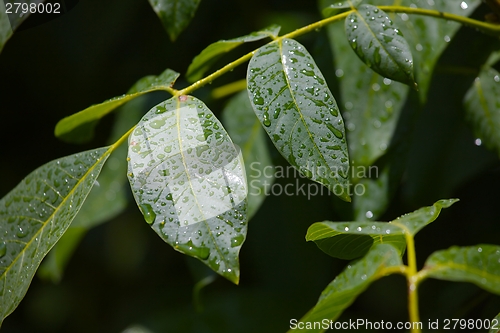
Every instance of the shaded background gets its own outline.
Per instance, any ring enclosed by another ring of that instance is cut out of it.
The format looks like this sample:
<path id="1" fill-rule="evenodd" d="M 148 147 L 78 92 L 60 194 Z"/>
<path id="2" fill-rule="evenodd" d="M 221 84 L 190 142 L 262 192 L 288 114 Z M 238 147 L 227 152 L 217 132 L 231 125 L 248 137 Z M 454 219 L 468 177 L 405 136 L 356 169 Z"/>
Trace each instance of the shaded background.
<path id="1" fill-rule="evenodd" d="M 132 200 L 127 210 L 111 221 L 92 230 L 84 239 L 70 263 L 62 281 L 57 285 L 35 278 L 21 306 L 3 323 L 2 332 L 119 332 L 132 325 L 141 325 L 154 332 L 286 332 L 291 318 L 298 319 L 314 305 L 321 291 L 347 263 L 330 258 L 304 239 L 308 225 L 317 221 L 336 219 L 331 196 L 324 195 L 308 200 L 304 197 L 270 196 L 250 223 L 248 236 L 241 252 L 241 281 L 238 287 L 220 278 L 200 292 L 203 311 L 195 310 L 192 295 L 198 263 L 174 251 L 148 227 Z M 0 196 L 4 195 L 33 169 L 55 158 L 105 145 L 115 115 L 107 116 L 98 126 L 96 138 L 87 144 L 78 146 L 61 142 L 52 135 L 58 119 L 125 92 L 142 76 L 159 74 L 167 67 L 184 74 L 191 59 L 210 43 L 246 34 L 274 23 L 282 25 L 282 34 L 321 18 L 313 1 L 257 0 L 203 0 L 193 21 L 175 43 L 170 42 L 159 20 L 146 0 L 81 0 L 67 13 L 47 23 L 15 32 L 0 55 L 0 93 L 3 142 L 0 157 Z M 420 265 L 432 251 L 453 245 L 500 244 L 500 212 L 497 207 L 500 184 L 500 164 L 496 155 L 474 145 L 474 137 L 462 119 L 461 100 L 467 85 L 459 88 L 456 74 L 438 71 L 430 88 L 429 105 L 418 118 L 406 174 L 388 211 L 381 220 L 389 220 L 442 198 L 457 197 L 462 200 L 442 213 L 442 217 L 419 233 L 416 239 Z M 420 291 L 422 320 L 441 318 L 491 318 L 500 311 L 500 299 L 470 284 L 426 281 Z M 341 318 L 405 321 L 407 316 L 404 278 L 396 276 L 376 281 Z M 326 33 L 319 31 L 300 38 L 315 58 L 334 91 L 336 84 Z M 210 100 L 209 89 L 243 78 L 247 68 L 243 66 L 194 94 L 203 99 L 217 115 L 227 100 Z M 443 56 L 442 63 L 464 59 L 475 50 L 463 50 L 463 44 L 452 44 Z M 219 66 L 253 49 L 254 45 L 244 47 L 219 61 Z M 459 36 L 463 41 L 481 37 L 471 29 L 461 29 Z M 148 101 L 151 106 L 169 96 L 155 93 Z M 274 162 L 279 165 L 287 164 L 274 152 Z M 295 183 L 295 179 L 277 179 L 281 183 Z M 175 87 L 188 86 L 181 78 Z"/>

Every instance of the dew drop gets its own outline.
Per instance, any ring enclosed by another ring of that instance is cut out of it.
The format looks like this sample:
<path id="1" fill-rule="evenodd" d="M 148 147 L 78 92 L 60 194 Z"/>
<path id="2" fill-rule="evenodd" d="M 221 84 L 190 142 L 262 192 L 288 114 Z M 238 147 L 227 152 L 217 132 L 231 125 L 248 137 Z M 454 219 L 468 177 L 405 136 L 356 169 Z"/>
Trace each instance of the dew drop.
<path id="1" fill-rule="evenodd" d="M 362 231 L 362 228 L 361 227 L 357 227 L 357 231 L 360 232 Z"/>
<path id="2" fill-rule="evenodd" d="M 244 239 L 244 235 L 238 235 L 238 236 L 231 238 L 231 247 L 235 247 L 241 245 L 243 243 Z"/>
<path id="3" fill-rule="evenodd" d="M 366 217 L 370 219 L 371 218 L 373 217 L 373 213 L 371 211 L 367 211 L 365 214 Z M 374 227 L 376 226 L 372 226 L 372 229 L 376 228 Z"/>
<path id="4" fill-rule="evenodd" d="M 481 146 L 482 144 L 482 140 L 480 138 L 476 138 L 474 142 L 476 146 Z"/>
<path id="5" fill-rule="evenodd" d="M 345 72 L 341 69 L 337 69 L 335 72 L 335 75 L 339 78 L 343 77 L 344 73 Z"/>
<path id="6" fill-rule="evenodd" d="M 16 234 L 16 235 L 18 238 L 22 238 L 26 237 L 28 233 L 27 230 L 26 230 L 21 227 L 20 226 Z"/>
<path id="7" fill-rule="evenodd" d="M 461 9 L 462 9 L 464 10 L 468 8 L 468 4 L 464 1 L 463 0 L 460 4 Z"/>
<path id="8" fill-rule="evenodd" d="M 141 204 L 140 207 L 142 213 L 146 222 L 151 225 L 155 221 L 156 217 L 156 215 L 151 206 L 152 205 L 146 204 Z"/>
<path id="9" fill-rule="evenodd" d="M 448 43 L 449 41 L 450 43 L 451 38 L 447 35 L 444 36 L 444 41 Z"/>
<path id="10" fill-rule="evenodd" d="M 5 256 L 5 255 L 7 251 L 7 246 L 5 242 L 1 242 L 0 245 L 0 258 L 4 256 Z"/>
<path id="11" fill-rule="evenodd" d="M 259 105 L 264 105 L 264 99 L 261 97 L 256 96 L 253 100 L 254 104 Z"/>
<path id="12" fill-rule="evenodd" d="M 500 76 L 499 75 L 495 75 L 494 77 L 494 81 L 496 82 L 500 82 Z"/>
<path id="13" fill-rule="evenodd" d="M 349 231 L 349 227 L 345 227 L 344 229 L 345 231 Z"/>

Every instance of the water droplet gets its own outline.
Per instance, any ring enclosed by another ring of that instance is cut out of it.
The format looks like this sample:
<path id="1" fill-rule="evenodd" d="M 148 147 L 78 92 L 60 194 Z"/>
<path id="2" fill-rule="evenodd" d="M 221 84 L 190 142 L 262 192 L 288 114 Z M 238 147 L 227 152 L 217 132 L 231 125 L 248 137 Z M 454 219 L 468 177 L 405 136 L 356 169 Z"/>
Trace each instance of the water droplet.
<path id="1" fill-rule="evenodd" d="M 494 81 L 496 82 L 500 82 L 500 76 L 499 75 L 495 75 L 494 77 Z"/>
<path id="2" fill-rule="evenodd" d="M 241 245 L 243 242 L 245 237 L 243 236 L 245 235 L 238 235 L 238 236 L 231 238 L 231 247 L 235 247 Z"/>
<path id="3" fill-rule="evenodd" d="M 384 232 L 387 234 L 390 234 L 391 231 L 388 229 Z"/>
<path id="4" fill-rule="evenodd" d="M 417 45 L 416 43 L 415 49 L 420 52 L 421 51 L 423 50 L 423 46 L 419 43 Z"/>
<path id="5" fill-rule="evenodd" d="M 271 123 L 268 112 L 265 112 L 263 115 L 263 124 L 267 127 L 268 127 L 272 124 Z"/>
<path id="6" fill-rule="evenodd" d="M 339 78 L 343 77 L 344 73 L 345 72 L 341 69 L 337 69 L 335 72 L 335 75 Z"/>
<path id="7" fill-rule="evenodd" d="M 155 221 L 156 217 L 156 213 L 153 210 L 150 204 L 142 204 L 139 206 L 142 213 L 146 222 L 151 225 Z"/>
<path id="8" fill-rule="evenodd" d="M 367 279 L 367 275 L 365 274 L 364 273 L 361 277 L 362 280 L 366 280 Z"/>
<path id="9" fill-rule="evenodd" d="M 468 4 L 464 1 L 463 0 L 460 4 L 461 9 L 462 9 L 464 10 L 468 8 Z"/>
<path id="10" fill-rule="evenodd" d="M 481 146 L 482 144 L 482 140 L 479 138 L 475 139 L 475 142 L 474 142 L 476 146 Z"/>
<path id="11" fill-rule="evenodd" d="M 384 77 L 383 82 L 385 85 L 390 85 L 392 82 L 392 80 L 387 78 L 385 78 Z"/>
<path id="12" fill-rule="evenodd" d="M 349 231 L 349 227 L 345 227 L 344 229 L 346 232 Z"/>
<path id="13" fill-rule="evenodd" d="M 7 251 L 7 246 L 5 242 L 1 242 L 0 245 L 0 258 L 4 256 L 5 256 L 5 255 Z"/>
<path id="14" fill-rule="evenodd" d="M 480 247 L 476 250 L 480 253 L 482 252 L 482 248 Z"/>
<path id="15" fill-rule="evenodd" d="M 449 41 L 450 43 L 451 38 L 447 35 L 444 36 L 444 41 L 448 43 Z"/>
<path id="16" fill-rule="evenodd" d="M 367 211 L 365 214 L 366 217 L 370 219 L 371 218 L 373 217 L 373 213 L 371 211 Z M 376 226 L 372 226 L 372 229 L 376 228 L 374 227 Z"/>
<path id="17" fill-rule="evenodd" d="M 379 91 L 380 89 L 380 85 L 376 83 L 375 82 L 372 86 L 372 89 L 375 91 Z"/>
<path id="18" fill-rule="evenodd" d="M 16 235 L 18 238 L 22 238 L 26 237 L 28 233 L 26 229 L 23 229 L 23 228 L 19 226 L 19 228 L 16 234 Z"/>
<path id="19" fill-rule="evenodd" d="M 210 251 L 207 247 L 203 247 L 203 246 L 199 247 L 195 246 L 191 240 L 190 240 L 186 243 L 188 244 L 182 244 L 178 243 L 173 247 L 178 251 L 188 255 L 197 257 L 200 259 L 205 260 L 209 257 L 210 253 Z"/>
<path id="20" fill-rule="evenodd" d="M 261 97 L 256 96 L 253 100 L 254 104 L 259 105 L 264 105 L 264 99 Z"/>
<path id="21" fill-rule="evenodd" d="M 343 136 L 342 132 L 336 129 L 333 125 L 328 123 L 327 125 L 326 123 L 326 126 L 337 138 L 342 139 L 343 137 Z"/>
<path id="22" fill-rule="evenodd" d="M 357 227 L 357 231 L 360 232 L 362 231 L 362 228 L 361 227 Z"/>

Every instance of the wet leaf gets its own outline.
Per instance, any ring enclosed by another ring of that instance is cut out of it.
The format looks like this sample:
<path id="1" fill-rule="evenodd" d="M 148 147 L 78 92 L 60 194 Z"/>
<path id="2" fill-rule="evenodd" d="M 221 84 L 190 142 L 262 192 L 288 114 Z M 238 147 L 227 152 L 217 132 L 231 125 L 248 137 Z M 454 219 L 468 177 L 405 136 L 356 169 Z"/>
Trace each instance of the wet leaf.
<path id="1" fill-rule="evenodd" d="M 16 308 L 25 294 L 38 266 L 44 257 L 64 233 L 83 204 L 112 148 L 105 147 L 94 150 L 84 152 L 69 156 L 47 163 L 34 171 L 4 197 L 0 201 L 0 322 Z"/>
<path id="2" fill-rule="evenodd" d="M 169 35 L 171 40 L 175 41 L 180 34 L 189 24 L 194 16 L 200 2 L 200 0 L 148 0 L 158 16 Z"/>
<path id="3" fill-rule="evenodd" d="M 256 41 L 268 38 L 274 38 L 278 36 L 280 27 L 276 25 L 273 25 L 259 31 L 251 33 L 251 34 L 236 38 L 227 40 L 221 40 L 210 45 L 203 50 L 200 54 L 195 57 L 189 66 L 186 75 L 189 82 L 194 82 L 201 79 L 208 69 L 224 54 L 232 50 L 243 43 Z"/>
<path id="4" fill-rule="evenodd" d="M 466 117 L 473 127 L 475 135 L 490 149 L 494 150 L 500 155 L 500 73 L 492 68 L 485 68 L 480 73 L 469 90 L 465 95 L 464 102 L 466 113 Z"/>
<path id="5" fill-rule="evenodd" d="M 427 99 L 427 94 L 436 63 L 444 50 L 455 34 L 461 26 L 459 23 L 420 15 L 409 15 L 403 13 L 395 15 L 398 25 L 403 31 L 405 37 L 411 47 L 414 61 L 414 68 L 415 74 L 419 87 L 420 98 L 423 104 Z M 429 1 L 401 0 L 401 6 L 416 6 L 422 9 L 427 9 L 450 13 L 462 16 L 468 16 L 472 14 L 477 7 L 481 4 L 481 0 L 471 0 L 465 1 L 461 0 Z M 392 6 L 393 0 L 388 0 L 383 3 Z M 376 5 L 382 5 L 378 0 Z"/>
<path id="6" fill-rule="evenodd" d="M 386 244 L 377 244 L 363 258 L 351 264 L 330 283 L 322 293 L 317 303 L 304 317 L 300 319 L 300 324 L 297 325 L 297 329 L 292 329 L 287 332 L 291 333 L 297 331 L 318 332 L 322 332 L 326 331 L 327 327 L 320 328 L 316 327 L 308 327 L 307 323 L 321 322 L 325 319 L 334 321 L 341 315 L 343 311 L 353 303 L 357 296 L 366 290 L 371 283 L 384 276 L 384 269 L 391 267 L 403 265 L 397 251 L 393 246 Z"/>
<path id="7" fill-rule="evenodd" d="M 334 0 L 320 0 L 320 8 L 322 8 L 322 14 L 324 18 L 330 17 L 335 15 L 343 11 L 352 7 L 356 7 L 363 1 L 361 0 L 348 0 L 344 1 Z"/>
<path id="8" fill-rule="evenodd" d="M 250 61 L 247 77 L 250 99 L 255 113 L 274 144 L 287 161 L 308 178 L 326 186 L 336 195 L 346 201 L 351 201 L 348 192 L 349 183 L 348 176 L 348 155 L 343 121 L 334 98 L 313 59 L 303 46 L 294 40 L 285 39 L 267 45 L 259 49 Z"/>
<path id="9" fill-rule="evenodd" d="M 439 279 L 451 281 L 471 282 L 488 291 L 496 294 L 500 294 L 500 246 L 483 244 L 474 246 L 462 247 L 454 246 L 448 249 L 435 252 L 427 259 L 424 268 L 428 276 Z"/>
<path id="10" fill-rule="evenodd" d="M 152 108 L 141 120 L 129 138 L 129 171 L 128 175 L 134 197 L 146 220 L 160 237 L 178 251 L 197 258 L 221 275 L 235 283 L 239 281 L 238 253 L 245 239 L 247 227 L 246 201 L 247 191 L 244 167 L 241 154 L 233 144 L 221 124 L 209 109 L 199 100 L 190 96 L 180 96 L 168 100 Z"/>
<path id="11" fill-rule="evenodd" d="M 84 110 L 62 119 L 57 124 L 55 130 L 55 136 L 69 142 L 78 143 L 84 142 L 92 138 L 94 127 L 98 120 L 123 104 L 133 99 L 150 92 L 161 90 L 168 90 L 172 87 L 179 75 L 180 74 L 168 69 L 158 76 L 147 76 L 137 81 L 127 94 L 110 99 L 102 103 L 90 106 Z M 76 134 L 72 133 L 77 130 Z M 79 131 L 83 127 L 84 129 Z"/>
<path id="12" fill-rule="evenodd" d="M 265 199 L 268 188 L 274 183 L 274 172 L 270 172 L 269 169 L 274 170 L 266 141 L 265 133 L 254 113 L 246 91 L 243 91 L 231 99 L 223 112 L 223 121 L 228 132 L 233 142 L 241 147 L 245 167 L 247 180 L 249 188 L 248 195 L 248 212 L 249 220 L 257 212 Z"/>
<path id="13" fill-rule="evenodd" d="M 387 78 L 407 84 L 416 88 L 416 84 L 413 75 L 413 60 L 411 51 L 409 46 L 403 35 L 386 13 L 374 6 L 366 4 L 362 4 L 352 13 L 345 19 L 345 27 L 346 35 L 351 47 L 365 64 L 376 72 Z"/>
<path id="14" fill-rule="evenodd" d="M 7 14 L 6 13 L 6 9 L 3 1 L 0 1 L 0 52 L 1 52 L 6 43 L 13 33 L 12 27 Z"/>
<path id="15" fill-rule="evenodd" d="M 91 190 L 82 207 L 66 232 L 49 253 L 37 272 L 38 276 L 56 283 L 60 281 L 63 275 L 66 265 L 82 239 L 90 229 L 113 218 L 122 212 L 128 204 L 127 191 L 125 187 L 127 183 L 126 173 L 127 169 L 127 149 L 123 144 L 113 152 L 102 169 L 95 186 Z M 128 130 L 136 124 L 144 113 L 145 97 L 140 97 L 123 106 L 123 110 L 117 114 L 109 142 L 115 142 Z"/>
<path id="16" fill-rule="evenodd" d="M 381 243 L 388 243 L 398 250 L 401 256 L 406 248 L 405 233 L 409 233 L 413 236 L 425 226 L 435 220 L 438 216 L 441 210 L 450 206 L 459 200 L 455 199 L 437 201 L 433 206 L 423 207 L 411 213 L 406 214 L 390 222 L 373 222 L 367 221 L 357 222 L 331 222 L 327 221 L 314 223 L 309 227 L 306 237 L 306 241 L 314 241 L 318 247 L 328 255 L 342 259 L 354 259 L 364 255 L 372 246 Z"/>

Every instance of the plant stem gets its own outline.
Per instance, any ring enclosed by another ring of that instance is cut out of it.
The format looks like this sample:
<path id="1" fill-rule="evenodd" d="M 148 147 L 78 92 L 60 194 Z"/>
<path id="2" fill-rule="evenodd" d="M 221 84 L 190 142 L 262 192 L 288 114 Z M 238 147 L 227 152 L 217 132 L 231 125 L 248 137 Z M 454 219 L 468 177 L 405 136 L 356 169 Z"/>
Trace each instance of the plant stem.
<path id="1" fill-rule="evenodd" d="M 415 248 L 413 236 L 410 232 L 406 231 L 405 235 L 407 246 L 407 250 L 408 268 L 407 272 L 408 294 L 408 300 L 409 318 L 412 325 L 410 332 L 415 333 L 419 333 L 420 329 L 418 326 L 420 321 L 419 314 L 418 306 L 417 269 Z"/>

